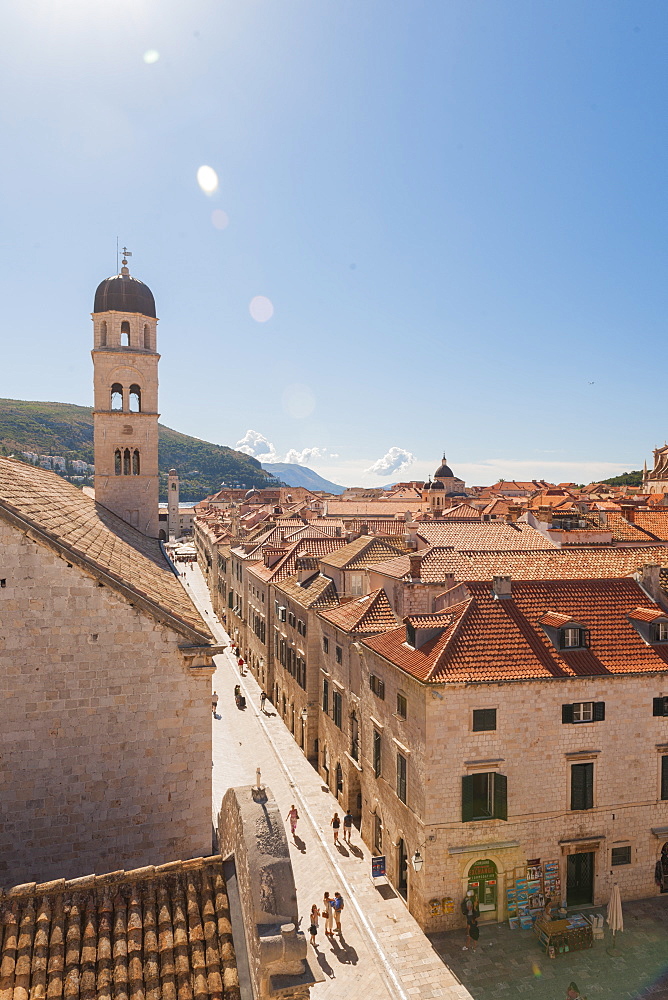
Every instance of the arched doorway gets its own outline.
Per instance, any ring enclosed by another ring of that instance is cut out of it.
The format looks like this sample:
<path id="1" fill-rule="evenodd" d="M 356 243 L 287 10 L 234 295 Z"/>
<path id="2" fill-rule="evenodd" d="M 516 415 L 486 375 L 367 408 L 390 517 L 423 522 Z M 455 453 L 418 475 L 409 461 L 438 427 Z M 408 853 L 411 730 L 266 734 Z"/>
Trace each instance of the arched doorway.
<path id="1" fill-rule="evenodd" d="M 474 862 L 468 873 L 468 888 L 473 890 L 477 898 L 481 916 L 487 919 L 496 919 L 497 913 L 498 885 L 498 871 L 495 863 L 489 859 L 481 859 Z"/>

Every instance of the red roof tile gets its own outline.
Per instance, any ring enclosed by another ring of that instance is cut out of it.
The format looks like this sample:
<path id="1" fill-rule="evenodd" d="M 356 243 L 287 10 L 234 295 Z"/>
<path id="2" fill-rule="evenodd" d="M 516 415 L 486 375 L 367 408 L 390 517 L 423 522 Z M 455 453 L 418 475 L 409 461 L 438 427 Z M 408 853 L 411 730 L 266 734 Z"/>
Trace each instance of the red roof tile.
<path id="1" fill-rule="evenodd" d="M 367 633 L 384 631 L 397 625 L 397 620 L 384 590 L 380 589 L 365 596 L 349 602 L 331 610 L 319 612 L 321 617 L 341 630 L 350 633 Z"/>
<path id="2" fill-rule="evenodd" d="M 441 613 L 447 630 L 415 651 L 406 646 L 404 629 L 397 629 L 363 640 L 365 645 L 420 680 L 436 682 L 496 682 L 536 678 L 587 676 L 649 672 L 668 672 L 668 649 L 662 645 L 648 646 L 628 619 L 642 599 L 647 609 L 663 614 L 659 607 L 648 602 L 642 589 L 632 579 L 512 582 L 512 597 L 495 601 L 488 583 L 468 583 L 470 599 Z M 582 649 L 556 649 L 539 623 L 546 617 L 546 607 L 555 615 L 587 623 L 590 637 L 590 647 Z"/>

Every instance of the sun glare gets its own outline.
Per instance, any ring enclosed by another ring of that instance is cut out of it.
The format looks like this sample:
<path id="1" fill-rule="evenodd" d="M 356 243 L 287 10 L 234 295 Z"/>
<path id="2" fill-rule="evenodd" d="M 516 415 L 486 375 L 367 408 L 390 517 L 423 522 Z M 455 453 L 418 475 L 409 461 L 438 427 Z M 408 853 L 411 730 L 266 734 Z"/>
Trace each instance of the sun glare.
<path id="1" fill-rule="evenodd" d="M 207 165 L 201 165 L 197 171 L 197 182 L 200 188 L 205 194 L 210 195 L 214 194 L 217 190 L 219 186 L 219 180 L 216 171 L 211 167 Z"/>

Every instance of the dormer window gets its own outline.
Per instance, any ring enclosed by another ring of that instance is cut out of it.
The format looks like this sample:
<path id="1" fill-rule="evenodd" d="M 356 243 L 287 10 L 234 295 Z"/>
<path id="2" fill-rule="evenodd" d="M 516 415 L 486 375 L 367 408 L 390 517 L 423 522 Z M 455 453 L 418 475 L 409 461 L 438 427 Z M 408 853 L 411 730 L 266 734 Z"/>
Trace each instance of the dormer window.
<path id="1" fill-rule="evenodd" d="M 412 649 L 418 649 L 431 640 L 441 635 L 450 622 L 449 617 L 435 614 L 420 614 L 404 618 L 406 637 L 405 644 Z"/>
<path id="2" fill-rule="evenodd" d="M 589 631 L 584 624 L 573 619 L 572 615 L 556 612 L 548 612 L 537 620 L 544 630 L 547 636 L 555 647 L 560 650 L 573 650 L 585 648 L 589 646 L 590 635 Z"/>
<path id="3" fill-rule="evenodd" d="M 648 645 L 668 643 L 668 615 L 658 608 L 637 607 L 627 615 L 630 623 Z"/>
<path id="4" fill-rule="evenodd" d="M 561 649 L 567 649 L 582 648 L 588 646 L 588 633 L 586 629 L 579 627 L 568 626 L 559 630 L 560 640 L 559 644 Z"/>

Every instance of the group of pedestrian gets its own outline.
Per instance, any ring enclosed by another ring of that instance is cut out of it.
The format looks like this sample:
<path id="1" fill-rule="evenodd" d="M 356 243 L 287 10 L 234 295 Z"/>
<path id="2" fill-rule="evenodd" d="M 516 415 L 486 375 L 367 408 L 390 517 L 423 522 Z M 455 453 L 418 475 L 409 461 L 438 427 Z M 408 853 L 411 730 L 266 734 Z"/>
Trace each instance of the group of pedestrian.
<path id="1" fill-rule="evenodd" d="M 320 916 L 325 920 L 325 935 L 332 938 L 335 934 L 334 927 L 335 925 L 337 934 L 342 935 L 341 919 L 344 903 L 341 893 L 337 891 L 332 898 L 329 892 L 325 892 L 323 897 L 322 910 L 314 903 L 311 909 L 309 926 L 310 942 L 313 947 L 317 947 L 317 935 Z"/>
<path id="2" fill-rule="evenodd" d="M 344 816 L 343 821 L 343 841 L 349 844 L 351 843 L 351 834 L 353 822 L 354 821 L 349 809 Z M 333 832 L 333 841 L 336 847 L 339 843 L 339 832 L 341 825 L 341 820 L 337 812 L 335 812 L 330 822 Z"/>

